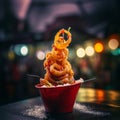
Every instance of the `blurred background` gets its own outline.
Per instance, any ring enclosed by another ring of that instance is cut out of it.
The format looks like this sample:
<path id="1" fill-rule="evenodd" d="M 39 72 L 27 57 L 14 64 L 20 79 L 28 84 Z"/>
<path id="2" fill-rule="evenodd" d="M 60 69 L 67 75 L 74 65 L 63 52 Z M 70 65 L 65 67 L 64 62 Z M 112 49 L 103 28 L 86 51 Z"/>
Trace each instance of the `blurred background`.
<path id="1" fill-rule="evenodd" d="M 72 42 L 69 47 L 69 60 L 72 66 L 75 73 L 75 79 L 79 79 L 81 77 L 85 79 L 95 77 L 97 78 L 96 81 L 87 83 L 81 87 L 108 90 L 113 90 L 120 91 L 120 14 L 119 16 L 120 8 L 120 0 L 69 0 L 69 2 L 66 0 L 0 0 L 0 105 L 1 105 L 33 97 L 40 95 L 33 85 L 39 83 L 39 78 L 28 77 L 27 74 L 39 75 L 40 77 L 44 77 L 45 72 L 43 67 L 43 63 L 45 59 L 46 52 L 50 51 L 56 32 L 60 29 L 63 28 L 67 29 L 71 26 Z"/>

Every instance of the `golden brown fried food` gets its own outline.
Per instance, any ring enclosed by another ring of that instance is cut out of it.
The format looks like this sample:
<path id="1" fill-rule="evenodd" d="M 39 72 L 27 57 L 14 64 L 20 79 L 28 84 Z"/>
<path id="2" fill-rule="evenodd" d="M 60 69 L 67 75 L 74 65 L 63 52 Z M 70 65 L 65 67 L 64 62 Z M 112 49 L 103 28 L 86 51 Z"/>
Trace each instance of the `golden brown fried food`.
<path id="1" fill-rule="evenodd" d="M 59 30 L 55 36 L 54 40 L 54 44 L 52 46 L 52 50 L 46 54 L 46 60 L 44 61 L 44 65 L 46 72 L 45 77 L 44 75 L 44 79 L 41 79 L 40 82 L 41 85 L 51 86 L 56 85 L 63 84 L 67 83 L 72 84 L 75 82 L 74 79 L 74 73 L 72 69 L 71 65 L 67 59 L 68 59 L 68 52 L 69 52 L 67 48 L 71 42 L 71 34 L 68 30 L 62 29 L 60 31 Z M 65 33 L 67 35 L 67 39 L 66 41 L 64 37 Z"/>

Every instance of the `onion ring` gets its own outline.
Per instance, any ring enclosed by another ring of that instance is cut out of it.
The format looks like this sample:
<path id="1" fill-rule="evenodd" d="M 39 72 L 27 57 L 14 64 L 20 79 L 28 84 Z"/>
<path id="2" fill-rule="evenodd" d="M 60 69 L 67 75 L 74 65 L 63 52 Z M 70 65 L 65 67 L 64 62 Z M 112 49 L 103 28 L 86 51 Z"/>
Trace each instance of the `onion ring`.
<path id="1" fill-rule="evenodd" d="M 41 85 L 52 86 L 52 85 L 65 84 L 67 83 L 72 84 L 74 83 L 74 76 L 73 78 L 74 73 L 72 69 L 72 67 L 68 60 L 67 61 L 68 57 L 68 52 L 69 52 L 67 48 L 69 45 L 71 41 L 71 33 L 68 31 L 64 29 L 59 30 L 55 36 L 54 43 L 52 46 L 52 50 L 46 54 L 46 60 L 44 62 L 44 67 L 46 71 L 46 73 L 44 77 L 45 78 L 40 81 Z M 64 36 L 61 36 L 61 34 L 63 35 L 64 33 L 67 34 L 67 40 L 64 39 Z"/>

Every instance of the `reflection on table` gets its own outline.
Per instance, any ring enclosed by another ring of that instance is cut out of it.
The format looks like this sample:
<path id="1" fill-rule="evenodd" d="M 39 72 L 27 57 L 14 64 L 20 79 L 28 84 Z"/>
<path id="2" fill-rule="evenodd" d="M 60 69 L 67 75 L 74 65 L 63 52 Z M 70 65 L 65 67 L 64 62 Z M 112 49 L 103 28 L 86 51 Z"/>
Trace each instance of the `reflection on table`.
<path id="1" fill-rule="evenodd" d="M 60 114 L 50 114 L 45 112 L 45 111 L 41 97 L 38 97 L 21 101 L 14 103 L 6 105 L 0 107 L 0 114 L 1 120 L 22 120 L 20 119 L 29 120 L 81 120 L 79 119 L 86 120 L 90 119 L 93 120 L 99 120 L 97 119 L 104 120 L 119 120 L 120 118 L 119 114 L 120 112 L 120 94 L 118 91 L 114 91 L 110 90 L 111 91 L 106 91 L 98 89 L 86 88 L 80 88 L 80 89 L 77 96 L 76 101 L 74 105 L 73 111 L 72 113 Z"/>
<path id="2" fill-rule="evenodd" d="M 101 104 L 105 104 L 112 107 L 112 106 L 115 107 L 119 107 L 120 109 L 120 92 L 118 91 L 110 90 L 106 90 L 106 91 L 102 89 L 97 89 L 89 88 L 85 89 L 87 88 L 80 88 L 79 92 L 78 90 L 77 101 L 82 102 L 97 103 Z"/>

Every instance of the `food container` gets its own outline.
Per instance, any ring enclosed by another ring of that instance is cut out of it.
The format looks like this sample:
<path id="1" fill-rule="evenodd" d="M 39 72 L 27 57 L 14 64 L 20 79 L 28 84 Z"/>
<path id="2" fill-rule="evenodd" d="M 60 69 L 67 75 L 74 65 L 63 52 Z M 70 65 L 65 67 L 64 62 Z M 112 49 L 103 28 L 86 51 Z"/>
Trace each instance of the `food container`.
<path id="1" fill-rule="evenodd" d="M 80 82 L 75 82 L 74 84 L 70 85 L 71 84 L 56 86 L 50 87 L 46 87 L 42 86 L 39 84 L 35 85 L 35 87 L 39 90 L 40 94 L 41 97 L 45 108 L 45 111 L 49 113 L 68 113 L 73 111 L 73 107 L 76 99 L 77 94 L 81 84 Z"/>

